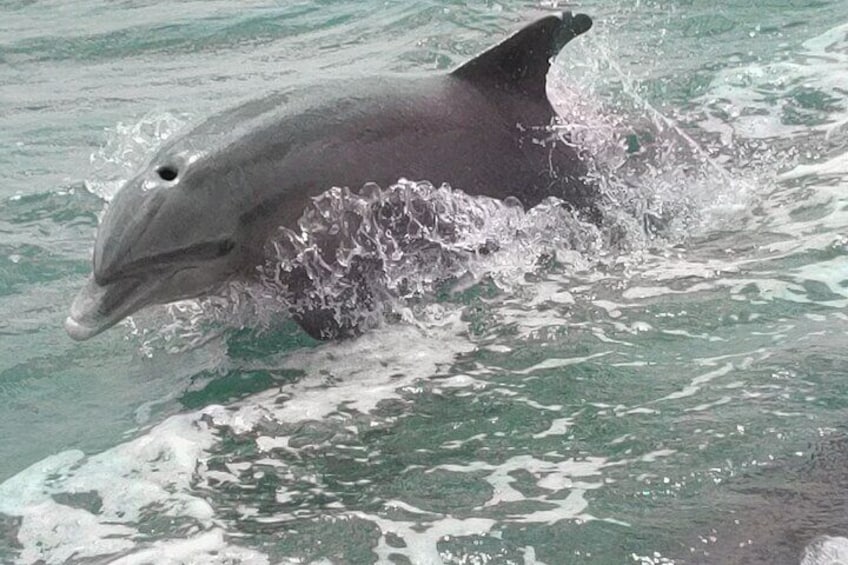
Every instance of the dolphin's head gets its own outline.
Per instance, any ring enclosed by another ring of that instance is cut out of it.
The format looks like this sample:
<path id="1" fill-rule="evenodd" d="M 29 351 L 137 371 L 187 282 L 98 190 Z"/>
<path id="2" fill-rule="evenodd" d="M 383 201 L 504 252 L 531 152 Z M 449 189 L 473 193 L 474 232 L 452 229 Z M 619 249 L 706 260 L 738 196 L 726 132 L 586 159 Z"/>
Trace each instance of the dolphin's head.
<path id="1" fill-rule="evenodd" d="M 216 155 L 195 150 L 186 143 L 167 146 L 158 152 L 147 166 L 120 189 L 106 211 L 98 230 L 93 257 L 93 273 L 72 304 L 64 328 L 73 339 L 84 340 L 98 334 L 131 314 L 148 305 L 195 297 L 215 289 L 256 262 L 248 245 L 251 235 L 246 228 L 245 211 L 237 207 L 236 202 L 245 202 L 245 179 L 240 167 L 221 161 Z"/>

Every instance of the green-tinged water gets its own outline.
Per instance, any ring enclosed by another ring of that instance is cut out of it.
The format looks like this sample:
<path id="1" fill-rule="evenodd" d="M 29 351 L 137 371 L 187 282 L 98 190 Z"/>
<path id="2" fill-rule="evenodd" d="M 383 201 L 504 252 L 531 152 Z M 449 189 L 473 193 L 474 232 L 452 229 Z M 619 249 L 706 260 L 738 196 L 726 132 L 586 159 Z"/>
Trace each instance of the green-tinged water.
<path id="1" fill-rule="evenodd" d="M 88 275 L 95 228 L 105 201 L 163 137 L 222 108 L 289 84 L 344 73 L 443 73 L 551 7 L 549 2 L 142 2 L 0 2 L 0 563 L 264 563 L 825 564 L 848 562 L 848 338 L 848 1 L 587 3 L 566 6 L 594 17 L 594 29 L 564 49 L 549 80 L 550 97 L 583 147 L 593 154 L 592 171 L 611 199 L 603 230 L 590 236 L 565 230 L 556 206 L 518 213 L 498 208 L 474 240 L 499 239 L 499 251 L 468 261 L 477 281 L 396 305 L 399 316 L 362 337 L 337 343 L 316 343 L 254 291 L 231 288 L 226 299 L 152 308 L 86 343 L 72 342 L 61 327 L 73 297 Z"/>

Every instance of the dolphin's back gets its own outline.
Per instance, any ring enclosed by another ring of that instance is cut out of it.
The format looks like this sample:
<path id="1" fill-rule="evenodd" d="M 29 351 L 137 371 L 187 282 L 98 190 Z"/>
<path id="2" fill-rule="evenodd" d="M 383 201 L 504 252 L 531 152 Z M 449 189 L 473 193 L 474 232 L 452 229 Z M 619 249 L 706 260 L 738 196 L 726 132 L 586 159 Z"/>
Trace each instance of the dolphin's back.
<path id="1" fill-rule="evenodd" d="M 207 120 L 178 142 L 203 146 L 215 178 L 243 169 L 243 163 L 249 163 L 254 177 L 249 189 L 255 202 L 276 209 L 272 200 L 286 201 L 281 223 L 293 222 L 299 204 L 333 186 L 347 186 L 356 190 L 369 181 L 386 187 L 402 177 L 446 184 L 469 193 L 497 197 L 516 196 L 529 207 L 549 195 L 559 196 L 579 209 L 593 209 L 595 193 L 581 180 L 586 171 L 574 149 L 563 142 L 555 143 L 547 129 L 555 115 L 546 95 L 546 78 L 551 60 L 568 41 L 591 27 L 590 17 L 567 13 L 540 19 L 444 76 L 355 78 L 327 81 L 254 100 Z"/>
<path id="2" fill-rule="evenodd" d="M 310 198 L 334 186 L 346 186 L 356 191 L 371 181 L 385 188 L 402 178 L 449 185 L 464 192 L 502 198 L 515 195 L 525 206 L 533 206 L 547 196 L 557 196 L 580 208 L 592 207 L 591 193 L 582 181 L 586 169 L 573 148 L 555 139 L 547 129 L 555 115 L 547 100 L 529 97 L 518 103 L 515 93 L 489 92 L 455 76 L 378 78 L 367 81 L 335 81 L 324 85 L 323 95 L 306 90 L 288 95 L 285 103 L 257 116 L 254 127 L 228 134 L 217 152 L 211 152 L 210 176 L 219 177 L 243 171 L 243 163 L 250 163 L 249 180 L 237 184 L 250 192 L 250 199 L 273 221 L 292 226 Z"/>
<path id="3" fill-rule="evenodd" d="M 530 207 L 552 192 L 552 168 L 576 181 L 585 173 L 575 153 L 563 144 L 553 144 L 548 127 L 555 114 L 546 99 L 525 99 L 518 112 L 514 112 L 514 94 L 482 91 L 459 78 L 450 76 L 373 80 L 364 87 L 344 89 L 345 95 L 329 100 L 296 117 L 299 139 L 286 154 L 285 169 L 298 186 L 293 190 L 322 191 L 333 186 L 347 186 L 356 190 L 369 181 L 385 187 L 403 177 L 413 180 L 426 180 L 436 185 L 446 183 L 469 194 L 483 194 L 498 198 L 517 196 Z M 567 189 L 558 193 L 564 197 Z"/>

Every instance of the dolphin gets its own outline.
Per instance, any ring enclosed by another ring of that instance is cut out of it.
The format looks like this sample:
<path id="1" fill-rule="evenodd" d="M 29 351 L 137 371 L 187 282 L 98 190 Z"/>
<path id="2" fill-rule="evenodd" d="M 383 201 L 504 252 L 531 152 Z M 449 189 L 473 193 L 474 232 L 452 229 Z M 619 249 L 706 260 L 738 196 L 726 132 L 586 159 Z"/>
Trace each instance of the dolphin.
<path id="1" fill-rule="evenodd" d="M 73 302 L 64 327 L 73 339 L 86 340 L 148 305 L 199 297 L 219 290 L 226 282 L 257 277 L 257 266 L 263 264 L 265 244 L 280 227 L 294 227 L 311 199 L 335 186 L 357 189 L 373 182 L 387 188 L 402 178 L 426 180 L 437 186 L 444 182 L 469 194 L 498 198 L 517 197 L 524 206 L 534 206 L 548 196 L 556 196 L 590 219 L 597 216 L 595 187 L 585 181 L 586 169 L 577 149 L 557 136 L 550 126 L 556 118 L 545 91 L 550 61 L 567 42 L 591 28 L 592 20 L 587 15 L 566 12 L 542 18 L 447 74 L 420 76 L 371 76 L 323 80 L 253 100 L 208 119 L 187 132 L 167 140 L 144 168 L 122 186 L 106 209 L 98 229 L 93 254 L 93 272 Z M 327 337 L 316 316 L 295 318 L 313 337 Z"/>

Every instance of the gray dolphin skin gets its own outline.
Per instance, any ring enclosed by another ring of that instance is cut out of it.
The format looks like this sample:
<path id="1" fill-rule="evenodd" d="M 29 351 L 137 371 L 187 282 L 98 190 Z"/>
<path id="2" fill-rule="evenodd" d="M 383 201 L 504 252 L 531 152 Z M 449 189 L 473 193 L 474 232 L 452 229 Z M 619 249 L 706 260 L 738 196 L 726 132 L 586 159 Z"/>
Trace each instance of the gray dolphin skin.
<path id="1" fill-rule="evenodd" d="M 148 165 L 120 189 L 108 207 L 98 229 L 93 258 L 93 272 L 71 306 L 64 328 L 73 339 L 86 340 L 148 305 L 199 297 L 218 290 L 229 281 L 256 277 L 266 243 L 281 226 L 294 227 L 310 199 L 337 185 L 357 190 L 370 181 L 386 188 L 403 178 L 448 184 L 469 194 L 503 198 L 515 196 L 526 206 L 533 206 L 549 195 L 557 196 L 591 218 L 594 213 L 595 190 L 583 180 L 586 171 L 575 148 L 555 138 L 549 127 L 555 115 L 546 95 L 546 77 L 551 60 L 567 42 L 592 27 L 588 15 L 566 13 L 544 17 L 450 73 L 424 77 L 384 76 L 327 80 L 252 101 L 212 117 L 186 133 L 168 140 L 153 156 Z"/>

